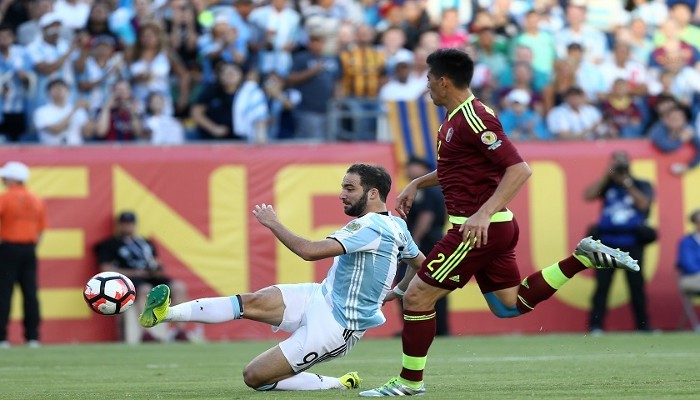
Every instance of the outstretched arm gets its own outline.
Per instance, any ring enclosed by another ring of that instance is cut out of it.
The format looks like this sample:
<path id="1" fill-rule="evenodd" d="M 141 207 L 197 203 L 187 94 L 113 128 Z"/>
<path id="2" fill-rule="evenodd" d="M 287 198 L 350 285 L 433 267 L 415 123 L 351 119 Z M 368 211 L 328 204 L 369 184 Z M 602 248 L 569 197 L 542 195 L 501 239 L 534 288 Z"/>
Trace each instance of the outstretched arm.
<path id="1" fill-rule="evenodd" d="M 256 205 L 253 211 L 254 216 L 261 224 L 270 229 L 277 239 L 293 252 L 306 261 L 313 261 L 336 256 L 346 253 L 343 247 L 336 239 L 326 239 L 319 241 L 312 241 L 304 238 L 292 232 L 280 222 L 272 206 L 264 203 L 261 205 Z"/>

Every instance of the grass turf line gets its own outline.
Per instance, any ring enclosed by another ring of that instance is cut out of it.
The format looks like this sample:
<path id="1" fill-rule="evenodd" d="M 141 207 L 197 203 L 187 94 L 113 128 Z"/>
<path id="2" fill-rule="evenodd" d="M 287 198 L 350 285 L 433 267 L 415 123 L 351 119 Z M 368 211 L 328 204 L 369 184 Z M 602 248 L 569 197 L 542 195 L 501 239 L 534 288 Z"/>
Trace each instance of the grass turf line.
<path id="1" fill-rule="evenodd" d="M 610 334 L 600 337 L 580 335 L 489 336 L 442 338 L 435 340 L 428 358 L 426 382 L 430 399 L 664 399 L 700 399 L 700 376 L 697 372 L 697 362 L 700 358 L 700 335 L 689 333 L 667 333 L 662 335 Z M 243 385 L 241 371 L 250 359 L 276 343 L 272 342 L 227 342 L 199 344 L 152 344 L 136 346 L 113 344 L 51 346 L 34 349 L 17 346 L 0 352 L 0 399 L 296 399 L 357 398 L 358 391 L 292 392 L 256 392 Z M 376 387 L 399 373 L 401 346 L 399 339 L 361 340 L 348 357 L 318 366 L 310 371 L 324 375 L 339 376 L 348 371 L 357 370 L 363 379 L 362 389 Z"/>

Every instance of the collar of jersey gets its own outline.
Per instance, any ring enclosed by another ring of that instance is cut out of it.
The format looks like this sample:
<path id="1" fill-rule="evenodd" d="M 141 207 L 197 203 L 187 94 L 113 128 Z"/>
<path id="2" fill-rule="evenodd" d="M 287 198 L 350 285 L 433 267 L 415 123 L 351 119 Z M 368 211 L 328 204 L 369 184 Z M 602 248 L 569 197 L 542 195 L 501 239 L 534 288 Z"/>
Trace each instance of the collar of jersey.
<path id="1" fill-rule="evenodd" d="M 448 121 L 452 118 L 454 114 L 456 114 L 459 110 L 463 108 L 475 98 L 475 95 L 472 93 L 468 98 L 450 113 L 448 117 Z"/>

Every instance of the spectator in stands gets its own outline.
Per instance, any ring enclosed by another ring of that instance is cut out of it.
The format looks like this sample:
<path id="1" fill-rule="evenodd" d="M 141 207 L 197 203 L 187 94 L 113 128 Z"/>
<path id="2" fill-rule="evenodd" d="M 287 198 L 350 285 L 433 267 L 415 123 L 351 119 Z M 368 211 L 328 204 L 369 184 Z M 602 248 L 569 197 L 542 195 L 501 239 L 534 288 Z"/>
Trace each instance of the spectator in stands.
<path id="1" fill-rule="evenodd" d="M 59 37 L 61 30 L 61 21 L 58 15 L 51 13 L 43 15 L 39 22 L 42 29 L 42 37 L 34 41 L 27 47 L 37 78 L 37 84 L 34 97 L 31 101 L 33 108 L 47 103 L 47 82 L 59 79 L 65 81 L 69 92 L 74 86 L 72 59 L 75 50 L 81 46 L 81 41 L 85 36 L 77 35 L 71 43 Z"/>
<path id="2" fill-rule="evenodd" d="M 423 8 L 418 0 L 405 0 L 402 7 L 403 17 L 403 21 L 400 26 L 406 37 L 406 48 L 413 51 L 419 43 L 420 35 L 431 28 L 430 21 L 427 11 Z"/>
<path id="3" fill-rule="evenodd" d="M 666 73 L 670 76 L 665 78 L 670 80 L 669 92 L 674 94 L 675 98 L 685 106 L 690 108 L 693 111 L 697 111 L 695 102 L 697 94 L 700 90 L 700 73 L 696 68 L 685 65 L 682 60 L 682 56 L 676 52 L 669 52 L 667 61 L 662 75 Z"/>
<path id="4" fill-rule="evenodd" d="M 221 63 L 217 65 L 217 82 L 206 87 L 192 106 L 191 115 L 198 127 L 199 139 L 224 139 L 257 142 L 264 142 L 267 136 L 266 125 L 269 115 L 265 95 L 256 82 L 244 78 L 241 68 L 235 64 Z"/>
<path id="5" fill-rule="evenodd" d="M 164 114 L 165 98 L 162 94 L 154 92 L 150 94 L 147 100 L 146 111 L 146 117 L 143 123 L 144 137 L 149 138 L 151 144 L 165 145 L 180 144 L 184 142 L 185 136 L 184 129 L 181 123 L 175 117 Z"/>
<path id="6" fill-rule="evenodd" d="M 425 81 L 421 82 L 416 79 L 410 79 L 411 73 L 413 69 L 413 59 L 399 60 L 391 80 L 383 85 L 379 93 L 379 98 L 382 102 L 389 101 L 410 101 L 419 99 L 427 90 Z"/>
<path id="7" fill-rule="evenodd" d="M 238 37 L 236 29 L 230 25 L 229 19 L 224 16 L 218 16 L 215 21 L 210 33 L 199 39 L 200 55 L 205 83 L 216 82 L 216 73 L 213 68 L 220 62 L 236 64 L 243 67 L 247 64 L 247 52 L 240 48 L 241 44 L 237 39 Z"/>
<path id="8" fill-rule="evenodd" d="M 25 100 L 29 90 L 26 89 L 30 86 L 30 67 L 31 63 L 24 47 L 14 44 L 14 35 L 10 25 L 0 25 L 0 103 L 2 115 L 0 119 L 0 136 L 4 136 L 5 140 L 16 142 L 26 131 Z"/>
<path id="9" fill-rule="evenodd" d="M 568 46 L 573 43 L 579 43 L 581 47 L 586 49 L 586 60 L 592 64 L 596 65 L 602 62 L 608 53 L 607 40 L 605 36 L 601 31 L 586 25 L 586 9 L 584 5 L 569 2 L 566 8 L 566 13 L 567 27 L 556 33 L 555 39 L 557 44 L 557 53 L 560 58 L 566 57 Z"/>
<path id="10" fill-rule="evenodd" d="M 538 25 L 539 29 L 550 34 L 554 35 L 561 31 L 565 26 L 565 16 L 562 7 L 563 2 L 559 2 L 558 0 L 537 0 L 534 2 L 533 9 L 539 14 Z"/>
<path id="11" fill-rule="evenodd" d="M 572 67 L 569 60 L 563 59 L 555 62 L 554 71 L 554 75 L 551 82 L 542 90 L 543 110 L 544 115 L 546 115 L 555 107 L 561 105 L 564 101 L 566 95 L 571 88 L 577 86 L 573 68 Z"/>
<path id="12" fill-rule="evenodd" d="M 457 48 L 462 49 L 469 41 L 469 36 L 466 30 L 460 26 L 458 19 L 458 12 L 454 9 L 448 9 L 443 11 L 443 14 L 439 24 L 440 44 L 440 48 Z"/>
<path id="13" fill-rule="evenodd" d="M 144 104 L 134 97 L 132 91 L 129 81 L 125 80 L 121 80 L 114 83 L 108 96 L 97 115 L 96 125 L 94 131 L 94 138 L 97 140 L 111 142 L 129 142 L 139 140 L 145 137 L 141 116 Z"/>
<path id="14" fill-rule="evenodd" d="M 696 210 L 691 213 L 689 219 L 693 227 L 693 232 L 683 236 L 679 242 L 676 266 L 681 275 L 679 283 L 682 291 L 689 293 L 700 293 L 700 210 Z"/>
<path id="15" fill-rule="evenodd" d="M 509 65 L 507 44 L 504 40 L 497 36 L 494 29 L 490 27 L 482 27 L 475 33 L 476 39 L 473 44 L 477 57 L 476 62 L 485 65 L 490 70 L 495 82 L 501 82 L 507 78 L 506 75 L 511 72 Z"/>
<path id="16" fill-rule="evenodd" d="M 81 30 L 85 28 L 89 17 L 92 1 L 84 0 L 55 0 L 53 8 L 53 12 L 57 14 L 61 21 L 63 28 L 73 31 Z"/>
<path id="17" fill-rule="evenodd" d="M 312 32 L 324 37 L 323 48 L 321 52 L 324 55 L 337 55 L 338 50 L 337 39 L 338 29 L 342 22 L 346 20 L 348 16 L 346 9 L 335 0 L 312 0 L 310 6 L 304 8 L 303 12 L 304 28 L 307 32 Z"/>
<path id="18" fill-rule="evenodd" d="M 63 80 L 57 79 L 48 83 L 47 87 L 49 102 L 34 111 L 33 118 L 33 123 L 38 132 L 39 143 L 47 145 L 79 145 L 83 143 L 84 137 L 88 137 L 91 127 L 87 111 L 89 105 L 86 101 L 80 100 L 74 104 L 69 101 L 70 94 L 67 83 Z"/>
<path id="19" fill-rule="evenodd" d="M 294 137 L 295 130 L 294 117 L 294 109 L 301 101 L 301 93 L 296 89 L 285 87 L 285 82 L 280 76 L 275 73 L 271 73 L 266 78 L 263 87 L 268 100 L 268 107 L 270 111 L 269 125 L 268 127 L 269 137 L 274 140 L 279 140 L 290 139 Z"/>
<path id="20" fill-rule="evenodd" d="M 664 21 L 668 18 L 668 8 L 665 1 L 651 0 L 627 0 L 627 4 L 625 6 L 626 10 L 630 12 L 633 21 L 637 20 L 641 21 L 644 25 L 648 26 L 651 31 L 653 31 Z"/>
<path id="21" fill-rule="evenodd" d="M 312 32 L 309 42 L 308 50 L 295 54 L 293 68 L 287 79 L 288 86 L 298 89 L 302 95 L 302 99 L 295 111 L 295 122 L 296 132 L 295 137 L 300 138 L 326 139 L 328 133 L 329 125 L 326 114 L 328 105 L 334 96 L 336 82 L 341 76 L 341 70 L 337 58 L 323 55 L 324 43 L 324 35 Z"/>
<path id="22" fill-rule="evenodd" d="M 188 105 L 190 90 L 190 79 L 184 66 L 175 53 L 169 49 L 161 28 L 155 23 L 143 23 L 139 25 L 137 40 L 129 68 L 134 95 L 140 104 L 144 104 L 150 92 L 161 92 L 166 98 L 166 114 L 172 115 L 176 111 L 181 114 L 186 111 Z M 170 85 L 170 77 L 172 72 L 177 76 L 178 88 L 177 104 L 174 108 Z"/>
<path id="23" fill-rule="evenodd" d="M 518 47 L 526 47 L 530 49 L 532 53 L 532 68 L 540 74 L 551 75 L 557 55 L 554 38 L 551 34 L 545 31 L 541 30 L 539 26 L 540 14 L 534 10 L 530 10 L 525 16 L 523 23 L 523 32 L 512 40 L 512 45 Z"/>
<path id="24" fill-rule="evenodd" d="M 673 152 L 679 149 L 688 143 L 692 144 L 695 150 L 695 154 L 691 161 L 687 163 L 673 163 L 671 166 L 671 172 L 675 174 L 680 175 L 700 163 L 700 138 L 694 128 L 689 124 L 686 112 L 681 106 L 676 105 L 661 115 L 661 120 L 652 126 L 649 130 L 648 135 L 655 147 L 662 152 L 667 153 Z"/>
<path id="25" fill-rule="evenodd" d="M 634 138 L 638 138 L 642 136 L 642 113 L 638 106 L 634 103 L 634 99 L 630 92 L 630 85 L 624 78 L 618 78 L 613 84 L 610 94 L 605 102 L 603 102 L 603 119 L 609 133 L 610 137 Z"/>
<path id="26" fill-rule="evenodd" d="M 92 39 L 94 39 L 100 36 L 109 36 L 114 40 L 115 46 L 118 50 L 122 50 L 122 46 L 117 35 L 112 32 L 109 27 L 109 16 L 111 11 L 109 3 L 106 1 L 97 1 L 93 3 L 85 29 Z"/>
<path id="27" fill-rule="evenodd" d="M 649 62 L 649 67 L 653 70 L 660 71 L 666 68 L 668 61 L 675 57 L 680 56 L 683 64 L 694 68 L 700 60 L 700 54 L 697 49 L 684 41 L 680 37 L 680 32 L 677 22 L 669 19 L 663 22 L 659 31 L 663 33 L 665 39 L 652 51 Z"/>
<path id="28" fill-rule="evenodd" d="M 505 98 L 503 110 L 498 114 L 504 131 L 512 140 L 548 140 L 552 138 L 547 131 L 539 114 L 530 107 L 531 101 L 530 95 L 526 90 L 520 89 L 514 89 L 509 92 Z"/>
<path id="29" fill-rule="evenodd" d="M 343 104 L 350 112 L 354 116 L 351 121 L 352 127 L 352 136 L 345 139 L 352 140 L 376 140 L 376 116 L 379 110 L 378 96 L 380 87 L 386 82 L 386 71 L 385 54 L 374 47 L 375 33 L 374 29 L 368 25 L 362 25 L 357 28 L 357 42 L 355 47 L 340 54 L 340 61 L 342 72 L 341 86 L 343 99 Z M 374 114 L 370 116 L 363 116 L 364 112 Z M 412 54 L 408 56 L 412 60 Z"/>
<path id="30" fill-rule="evenodd" d="M 633 18 L 628 27 L 621 27 L 617 32 L 615 36 L 615 43 L 622 42 L 627 43 L 630 47 L 630 59 L 646 67 L 649 62 L 651 54 L 655 47 L 648 31 L 647 26 L 644 21 L 638 18 Z M 653 2 L 659 4 L 659 2 L 655 1 Z"/>
<path id="31" fill-rule="evenodd" d="M 531 48 L 524 46 L 516 46 L 513 51 L 512 65 L 516 65 L 523 62 L 531 66 L 532 70 L 532 81 L 533 89 L 537 92 L 543 91 L 545 87 L 551 83 L 552 79 L 551 74 L 540 71 L 534 70 L 534 64 L 533 51 Z M 508 78 L 511 74 L 507 74 L 506 79 L 502 85 L 507 86 L 511 84 Z"/>
<path id="32" fill-rule="evenodd" d="M 170 0 L 168 6 L 166 17 L 164 21 L 170 48 L 175 52 L 186 68 L 192 74 L 199 70 L 197 59 L 198 54 L 197 43 L 199 37 L 203 32 L 202 26 L 198 23 L 193 5 L 188 0 Z"/>
<path id="33" fill-rule="evenodd" d="M 606 137 L 607 131 L 603 123 L 600 111 L 595 107 L 587 103 L 585 94 L 581 88 L 574 86 L 567 91 L 564 97 L 564 103 L 553 108 L 548 114 L 546 120 L 549 131 L 553 134 L 556 139 L 563 140 L 588 140 Z"/>
<path id="34" fill-rule="evenodd" d="M 495 30 L 497 35 L 504 37 L 510 40 L 516 37 L 520 32 L 520 28 L 512 12 L 514 9 L 511 0 L 493 0 L 488 8 L 490 14 L 493 22 L 493 27 Z"/>
<path id="35" fill-rule="evenodd" d="M 275 72 L 282 76 L 287 76 L 292 66 L 292 58 L 291 53 L 298 43 L 301 26 L 301 18 L 297 12 L 287 6 L 288 0 L 272 0 L 270 4 L 255 9 L 250 16 L 250 22 L 262 35 L 262 47 L 259 53 L 259 71 L 263 74 Z"/>
<path id="36" fill-rule="evenodd" d="M 412 56 L 412 52 L 404 48 L 405 42 L 405 35 L 401 29 L 397 28 L 391 28 L 382 33 L 381 38 L 381 44 L 379 48 L 384 54 L 384 57 L 386 65 L 386 74 L 392 74 L 398 58 L 405 59 L 409 56 Z"/>
<path id="37" fill-rule="evenodd" d="M 617 41 L 614 46 L 613 51 L 613 56 L 602 63 L 599 68 L 604 81 L 603 93 L 609 92 L 613 87 L 614 83 L 619 79 L 625 80 L 629 86 L 630 94 L 634 96 L 645 96 L 649 93 L 647 83 L 649 79 L 645 65 L 637 62 L 631 59 L 631 47 L 627 42 L 621 41 Z"/>
<path id="38" fill-rule="evenodd" d="M 426 11 L 431 21 L 431 25 L 436 26 L 440 25 L 441 18 L 446 10 L 453 9 L 457 11 L 458 21 L 459 25 L 465 26 L 474 20 L 475 14 L 478 6 L 473 1 L 446 0 L 448 1 L 431 1 L 427 2 Z"/>
<path id="39" fill-rule="evenodd" d="M 91 111 L 95 112 L 103 106 L 109 95 L 111 89 L 117 81 L 125 79 L 127 73 L 124 69 L 123 58 L 121 52 L 115 52 L 116 43 L 113 36 L 97 36 L 91 40 L 91 46 L 80 49 L 80 53 L 74 64 L 79 93 L 79 98 L 87 100 L 91 106 Z"/>
<path id="40" fill-rule="evenodd" d="M 148 292 L 151 288 L 160 284 L 165 284 L 170 287 L 173 300 L 177 303 L 187 301 L 187 288 L 182 281 L 174 279 L 165 273 L 165 267 L 158 257 L 157 249 L 153 242 L 138 234 L 136 228 L 137 219 L 136 214 L 130 211 L 123 211 L 116 218 L 116 234 L 97 243 L 94 248 L 100 271 L 111 271 L 123 274 L 131 279 L 137 290 L 137 299 L 145 299 Z M 188 341 L 188 336 L 183 323 L 177 325 L 175 339 L 179 341 Z M 144 330 L 142 336 L 142 341 L 155 341 L 156 339 Z M 138 309 L 143 311 L 143 300 L 136 302 Z"/>
<path id="41" fill-rule="evenodd" d="M 676 28 L 678 32 L 678 38 L 684 42 L 692 46 L 697 49 L 700 48 L 700 28 L 691 23 L 693 11 L 690 4 L 684 1 L 677 1 L 670 4 L 669 16 L 669 20 L 675 22 Z M 657 45 L 663 45 L 668 38 L 664 29 L 655 33 L 654 38 L 654 43 Z"/>
<path id="42" fill-rule="evenodd" d="M 16 31 L 17 41 L 19 45 L 26 46 L 35 41 L 35 39 L 42 36 L 42 30 L 40 23 L 41 18 L 52 11 L 53 4 L 53 0 L 32 0 L 27 4 L 29 13 L 30 19 L 22 23 L 18 26 Z"/>
<path id="43" fill-rule="evenodd" d="M 575 42 L 568 45 L 566 58 L 573 69 L 576 79 L 576 84 L 585 92 L 588 99 L 592 104 L 597 105 L 601 100 L 605 98 L 605 94 L 608 89 L 605 85 L 605 81 L 600 69 L 600 65 L 595 65 L 590 63 L 585 56 L 585 49 L 578 43 Z"/>
<path id="44" fill-rule="evenodd" d="M 542 98 L 536 90 L 534 90 L 533 77 L 533 71 L 531 65 L 525 62 L 519 62 L 514 65 L 512 75 L 514 80 L 511 85 L 503 88 L 499 93 L 499 103 L 501 107 L 505 107 L 507 102 L 506 99 L 507 95 L 512 91 L 518 89 L 525 91 L 528 95 L 529 100 L 528 107 L 537 112 L 540 116 L 544 115 L 544 107 Z"/>
<path id="45" fill-rule="evenodd" d="M 0 22 L 9 25 L 13 31 L 22 23 L 26 21 L 30 18 L 27 5 L 24 1 L 4 0 L 0 2 Z"/>

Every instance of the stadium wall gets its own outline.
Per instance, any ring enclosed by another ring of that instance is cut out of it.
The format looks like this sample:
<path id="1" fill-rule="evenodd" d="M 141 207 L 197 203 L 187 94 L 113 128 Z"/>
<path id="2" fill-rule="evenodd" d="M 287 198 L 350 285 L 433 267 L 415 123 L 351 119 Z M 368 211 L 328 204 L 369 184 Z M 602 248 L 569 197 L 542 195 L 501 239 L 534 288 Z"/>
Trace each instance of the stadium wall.
<path id="1" fill-rule="evenodd" d="M 154 239 L 170 274 L 187 282 L 191 298 L 226 295 L 256 290 L 277 282 L 321 281 L 330 265 L 329 260 L 309 263 L 299 259 L 281 245 L 250 213 L 254 204 L 273 203 L 282 221 L 301 235 L 319 240 L 347 222 L 337 198 L 341 179 L 348 165 L 356 161 L 383 164 L 402 182 L 393 147 L 389 144 L 341 144 L 318 146 L 298 145 L 255 147 L 220 145 L 194 145 L 179 147 L 151 147 L 129 146 L 62 148 L 34 147 L 0 147 L 0 161 L 20 160 L 32 166 L 31 188 L 46 200 L 50 225 L 40 245 L 40 296 L 43 319 L 42 340 L 46 343 L 109 341 L 116 339 L 116 318 L 94 315 L 82 301 L 82 285 L 97 271 L 92 245 L 112 232 L 113 215 L 129 208 L 138 214 L 141 233 Z M 614 141 L 577 143 L 519 143 L 520 149 L 535 173 L 511 206 L 522 228 L 518 254 L 523 276 L 566 256 L 598 216 L 599 204 L 583 202 L 583 188 L 604 174 L 611 151 L 624 148 L 633 156 L 632 172 L 653 182 L 658 193 L 650 221 L 660 228 L 660 240 L 647 248 L 645 270 L 652 326 L 675 330 L 681 314 L 674 267 L 677 240 L 688 228 L 685 216 L 700 203 L 700 172 L 694 171 L 681 178 L 668 174 L 670 162 L 690 158 L 690 150 L 662 157 L 646 141 Z M 453 334 L 568 332 L 584 330 L 594 281 L 592 273 L 585 272 L 570 282 L 549 301 L 527 316 L 512 320 L 498 320 L 489 313 L 485 302 L 473 283 L 450 295 L 451 327 Z M 205 336 L 211 340 L 283 338 L 265 326 L 245 320 L 205 327 Z M 622 274 L 616 275 L 610 298 L 609 329 L 624 330 L 633 328 L 628 305 L 628 296 Z M 367 335 L 388 337 L 399 330 L 398 312 L 392 303 L 384 308 L 388 322 Z M 21 341 L 21 298 L 16 290 L 13 305 L 10 341 Z M 389 203 L 391 209 L 398 188 L 394 187 Z"/>

